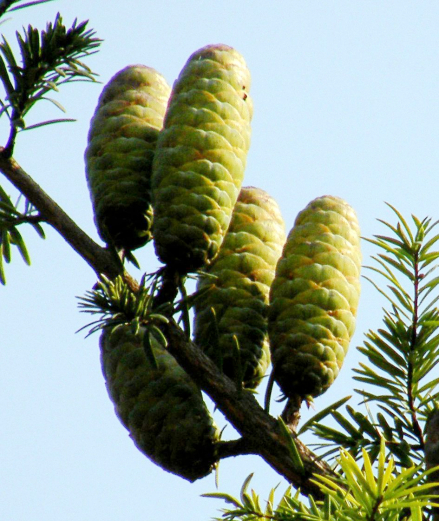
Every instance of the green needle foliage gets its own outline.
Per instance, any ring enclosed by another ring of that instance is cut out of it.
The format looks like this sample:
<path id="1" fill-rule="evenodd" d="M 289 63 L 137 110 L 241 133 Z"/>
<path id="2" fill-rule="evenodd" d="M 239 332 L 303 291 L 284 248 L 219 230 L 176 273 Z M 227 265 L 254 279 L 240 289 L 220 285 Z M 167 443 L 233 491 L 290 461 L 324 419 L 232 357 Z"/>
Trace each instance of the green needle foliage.
<path id="1" fill-rule="evenodd" d="M 88 291 L 84 297 L 78 297 L 80 302 L 78 306 L 82 312 L 100 316 L 97 320 L 80 329 L 89 329 L 88 335 L 105 328 L 112 328 L 118 325 L 131 323 L 136 335 L 141 325 L 145 326 L 148 333 L 152 334 L 161 345 L 166 346 L 167 342 L 159 328 L 160 323 L 165 323 L 169 320 L 163 315 L 152 310 L 155 287 L 155 280 L 149 288 L 145 288 L 145 277 L 141 282 L 139 290 L 135 293 L 128 287 L 121 276 L 112 281 L 102 275 L 100 281 L 96 284 L 95 289 Z"/>
<path id="2" fill-rule="evenodd" d="M 86 29 L 87 22 L 79 23 L 75 20 L 71 28 L 67 29 L 63 24 L 61 16 L 57 14 L 54 23 L 48 23 L 45 30 L 41 31 L 29 25 L 23 34 L 16 33 L 20 54 L 20 60 L 17 59 L 9 43 L 4 37 L 0 46 L 0 78 L 6 93 L 6 99 L 1 101 L 2 109 L 1 114 L 7 114 L 14 128 L 25 128 L 24 118 L 35 103 L 43 99 L 50 101 L 64 111 L 63 107 L 55 100 L 46 96 L 49 91 L 58 91 L 58 87 L 63 84 L 78 80 L 95 81 L 95 74 L 80 60 L 93 53 L 100 44 L 100 40 L 95 37 L 95 31 Z M 41 126 L 45 124 L 66 120 L 52 120 L 37 124 Z"/>
<path id="3" fill-rule="evenodd" d="M 22 205 L 20 205 L 20 198 L 15 205 L 0 185 L 0 284 L 6 285 L 5 265 L 11 262 L 12 255 L 11 251 L 13 246 L 16 248 L 27 265 L 31 263 L 28 251 L 22 236 L 18 229 L 21 224 L 30 224 L 35 230 L 41 238 L 45 238 L 44 230 L 39 222 L 43 221 L 33 206 L 27 201 Z M 21 206 L 24 206 L 20 211 Z"/>
<path id="4" fill-rule="evenodd" d="M 317 476 L 315 481 L 326 498 L 316 501 L 311 495 L 305 503 L 298 492 L 293 493 L 292 488 L 288 488 L 277 505 L 273 505 L 276 488 L 271 490 L 268 499 L 262 508 L 260 499 L 254 490 L 248 491 L 252 474 L 244 482 L 239 499 L 225 493 L 212 493 L 203 495 L 207 497 L 221 499 L 232 505 L 232 508 L 224 509 L 222 519 L 228 521 L 239 519 L 243 521 L 269 520 L 278 521 L 403 521 L 421 521 L 426 519 L 423 510 L 433 504 L 431 491 L 436 484 L 424 482 L 430 471 L 424 472 L 416 465 L 399 472 L 393 458 L 387 459 L 384 439 L 380 445 L 377 464 L 374 469 L 373 462 L 364 448 L 362 452 L 363 466 L 359 465 L 347 451 L 341 450 L 338 460 L 340 468 L 340 479 Z"/>
<path id="5" fill-rule="evenodd" d="M 437 223 L 428 218 L 421 221 L 413 216 L 414 228 L 410 228 L 402 216 L 394 209 L 400 219 L 396 227 L 384 223 L 392 232 L 391 236 L 376 236 L 371 242 L 383 251 L 374 258 L 379 267 L 370 268 L 388 281 L 387 292 L 373 282 L 375 286 L 387 299 L 390 304 L 390 310 L 384 310 L 384 327 L 376 332 L 369 331 L 363 346 L 358 349 L 366 356 L 368 364 L 360 364 L 360 368 L 356 370 L 356 380 L 374 387 L 374 392 L 358 390 L 359 394 L 368 402 L 376 403 L 381 412 L 378 420 L 390 444 L 407 442 L 415 446 L 414 457 L 419 460 L 419 453 L 424 447 L 422 425 L 435 407 L 439 394 L 437 387 L 439 380 L 431 373 L 439 359 L 439 316 L 437 306 L 439 277 L 434 275 L 439 252 L 433 250 L 439 238 L 439 234 L 435 234 Z M 387 427 L 384 417 L 393 418 L 394 430 Z"/>

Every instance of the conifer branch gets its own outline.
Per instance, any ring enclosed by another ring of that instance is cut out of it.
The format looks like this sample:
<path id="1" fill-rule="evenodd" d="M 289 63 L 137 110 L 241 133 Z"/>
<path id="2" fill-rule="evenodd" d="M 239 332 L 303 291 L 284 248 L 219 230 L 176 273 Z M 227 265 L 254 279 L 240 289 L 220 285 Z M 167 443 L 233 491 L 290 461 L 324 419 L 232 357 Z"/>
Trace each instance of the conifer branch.
<path id="1" fill-rule="evenodd" d="M 263 410 L 251 393 L 238 391 L 232 382 L 222 374 L 209 358 L 196 346 L 187 340 L 186 335 L 173 321 L 165 327 L 165 335 L 169 342 L 169 350 L 183 367 L 200 386 L 215 402 L 226 417 L 237 429 L 246 441 L 242 446 L 247 445 L 248 450 L 261 456 L 274 469 L 306 494 L 311 493 L 319 498 L 320 490 L 311 480 L 315 473 L 322 475 L 334 475 L 331 467 L 313 453 L 297 438 L 295 442 L 305 467 L 305 474 L 298 473 L 287 446 L 280 433 L 277 421 Z M 37 208 L 42 218 L 56 230 L 66 241 L 89 265 L 97 275 L 103 274 L 112 279 L 123 273 L 123 267 L 117 256 L 94 242 L 20 166 L 13 158 L 4 157 L 2 153 L 4 149 L 0 148 L 0 170 L 11 183 Z M 123 277 L 134 291 L 139 285 L 125 272 Z M 224 447 L 223 456 L 228 451 Z"/>
<path id="2" fill-rule="evenodd" d="M 45 191 L 27 174 L 15 160 L 4 155 L 4 148 L 0 146 L 0 170 L 5 176 L 38 210 L 42 219 L 56 229 L 66 241 L 89 265 L 98 275 L 102 273 L 112 279 L 123 272 L 123 267 L 118 257 L 107 249 L 100 246 L 89 237 Z"/>

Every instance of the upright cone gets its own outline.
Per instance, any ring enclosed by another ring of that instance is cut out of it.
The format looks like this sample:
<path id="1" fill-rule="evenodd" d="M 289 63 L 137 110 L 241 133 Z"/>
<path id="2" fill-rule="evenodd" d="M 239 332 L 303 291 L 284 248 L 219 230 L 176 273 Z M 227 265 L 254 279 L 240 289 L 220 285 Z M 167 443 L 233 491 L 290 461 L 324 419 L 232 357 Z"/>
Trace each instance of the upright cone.
<path id="1" fill-rule="evenodd" d="M 221 366 L 225 374 L 235 380 L 239 378 L 245 387 L 254 388 L 259 384 L 266 371 L 270 361 L 267 328 L 268 298 L 271 284 L 274 277 L 276 264 L 281 254 L 285 239 L 285 226 L 278 206 L 275 200 L 262 190 L 254 187 L 247 187 L 242 189 L 233 213 L 231 223 L 218 254 L 206 274 L 201 276 L 197 288 L 200 293 L 195 305 L 195 341 L 213 359 Z"/>
<path id="2" fill-rule="evenodd" d="M 270 294 L 269 333 L 275 379 L 286 397 L 304 399 L 318 396 L 327 390 L 339 373 L 355 328 L 355 319 L 360 293 L 360 270 L 361 266 L 360 231 L 354 210 L 342 199 L 330 196 L 324 196 L 314 200 L 299 214 L 289 235 L 281 258 L 278 263 Z"/>
<path id="3" fill-rule="evenodd" d="M 243 179 L 247 153 L 250 145 L 250 122 L 252 115 L 252 102 L 249 96 L 250 74 L 242 56 L 233 48 L 221 44 L 207 46 L 192 54 L 174 85 L 163 129 L 160 135 L 154 160 L 152 181 L 155 217 L 154 222 L 154 239 L 157 255 L 166 264 L 182 274 L 192 272 L 208 265 L 217 255 L 230 221 Z"/>
<path id="4" fill-rule="evenodd" d="M 152 171 L 152 162 L 159 132 L 161 128 L 170 93 L 170 88 L 163 77 L 154 69 L 141 65 L 131 65 L 118 72 L 104 88 L 90 126 L 87 148 L 85 154 L 86 174 L 92 200 L 96 223 L 100 236 L 106 243 L 114 245 L 118 249 L 133 250 L 142 246 L 151 239 L 152 217 L 151 195 L 150 186 Z"/>

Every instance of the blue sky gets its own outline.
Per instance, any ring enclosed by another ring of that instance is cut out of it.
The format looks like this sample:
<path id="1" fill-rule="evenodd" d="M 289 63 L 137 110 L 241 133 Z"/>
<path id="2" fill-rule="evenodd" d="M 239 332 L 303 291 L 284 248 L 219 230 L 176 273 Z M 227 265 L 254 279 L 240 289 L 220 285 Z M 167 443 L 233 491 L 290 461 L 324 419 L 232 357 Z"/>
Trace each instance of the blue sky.
<path id="1" fill-rule="evenodd" d="M 394 204 L 404 215 L 438 218 L 439 170 L 439 3 L 431 1 L 273 1 L 209 2 L 201 0 L 142 2 L 135 0 L 96 2 L 61 0 L 14 14 L 0 29 L 11 42 L 16 29 L 29 23 L 41 28 L 60 11 L 66 23 L 88 19 L 104 42 L 100 52 L 87 62 L 99 75 L 103 83 L 127 64 L 141 63 L 158 69 L 171 85 L 191 53 L 209 43 L 227 43 L 243 53 L 251 72 L 254 112 L 252 141 L 244 184 L 262 187 L 277 199 L 289 230 L 298 212 L 313 198 L 329 193 L 345 199 L 357 210 L 363 237 L 383 232 L 376 218 L 394 220 L 384 201 Z M 115 416 L 106 392 L 100 368 L 97 335 L 86 339 L 75 332 L 90 319 L 78 312 L 76 296 L 84 294 L 95 283 L 95 275 L 56 233 L 47 228 L 47 241 L 40 241 L 31 230 L 25 232 L 32 260 L 32 268 L 24 266 L 17 254 L 7 271 L 8 283 L 2 292 L 0 367 L 0 518 L 6 521 L 42 520 L 47 521 L 136 521 L 154 519 L 188 521 L 207 521 L 225 505 L 199 495 L 216 489 L 213 475 L 192 485 L 157 468 L 138 452 Z M 89 235 L 97 240 L 85 178 L 83 156 L 88 128 L 102 85 L 76 84 L 64 88 L 57 97 L 75 122 L 20 134 L 17 143 L 15 158 Z M 357 330 L 343 370 L 333 387 L 315 402 L 315 412 L 353 391 L 352 370 L 360 358 L 354 347 L 362 343 L 364 332 L 380 325 L 382 300 L 365 280 L 359 311 Z M 220 463 L 219 489 L 236 495 L 247 474 L 254 472 L 253 486 L 265 498 L 270 487 L 287 485 L 261 459 L 248 456 Z M 61 116 L 51 104 L 43 104 L 31 114 L 28 124 Z M 153 272 L 158 266 L 151 245 L 136 254 L 144 271 Z M 4 143 L 8 131 L 7 120 L 0 120 L 0 143 Z M 373 248 L 363 243 L 364 264 L 369 264 Z"/>

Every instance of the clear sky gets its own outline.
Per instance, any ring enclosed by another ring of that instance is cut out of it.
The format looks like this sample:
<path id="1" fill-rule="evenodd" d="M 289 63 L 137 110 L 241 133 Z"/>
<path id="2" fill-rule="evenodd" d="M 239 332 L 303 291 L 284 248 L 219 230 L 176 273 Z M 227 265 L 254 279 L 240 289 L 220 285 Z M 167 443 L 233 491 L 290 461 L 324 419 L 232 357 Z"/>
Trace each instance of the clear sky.
<path id="1" fill-rule="evenodd" d="M 252 143 L 244 184 L 262 187 L 277 199 L 289 230 L 298 212 L 313 198 L 327 194 L 343 197 L 356 209 L 364 237 L 383 232 L 377 218 L 394 220 L 384 201 L 394 204 L 405 215 L 439 218 L 439 4 L 435 1 L 317 1 L 281 0 L 269 1 L 137 0 L 89 2 L 61 0 L 14 14 L 0 29 L 12 43 L 16 29 L 29 23 L 42 29 L 60 10 L 66 24 L 88 19 L 104 42 L 100 52 L 87 62 L 105 84 L 115 72 L 129 64 L 141 63 L 158 69 L 171 85 L 191 53 L 208 43 L 225 43 L 242 52 L 251 71 L 254 108 Z M 0 519 L 6 521 L 138 521 L 155 520 L 208 521 L 224 506 L 220 501 L 199 497 L 216 489 L 213 475 L 192 485 L 161 470 L 139 453 L 115 416 L 106 392 L 99 362 L 98 337 L 74 333 L 90 319 L 78 312 L 76 296 L 82 295 L 95 283 L 95 275 L 56 233 L 47 228 L 48 241 L 40 241 L 31 230 L 25 230 L 33 265 L 28 269 L 17 254 L 7 269 L 8 284 L 1 291 L 0 350 Z M 84 172 L 83 155 L 89 123 L 103 85 L 75 84 L 63 88 L 57 98 L 76 122 L 36 130 L 19 135 L 15 158 L 89 235 L 97 239 Z M 329 391 L 315 402 L 315 412 L 353 390 L 352 369 L 360 359 L 355 347 L 363 342 L 365 330 L 380 327 L 382 301 L 368 282 L 364 281 L 356 334 L 340 377 Z M 254 471 L 254 488 L 265 498 L 269 489 L 282 481 L 261 459 L 247 456 L 220 463 L 219 489 L 236 495 L 247 474 Z M 51 104 L 43 104 L 33 112 L 27 124 L 62 116 Z M 158 265 L 151 245 L 136 254 L 144 271 L 155 271 Z M 8 130 L 7 120 L 0 120 L 0 143 L 4 143 Z M 375 251 L 364 242 L 364 265 Z"/>

